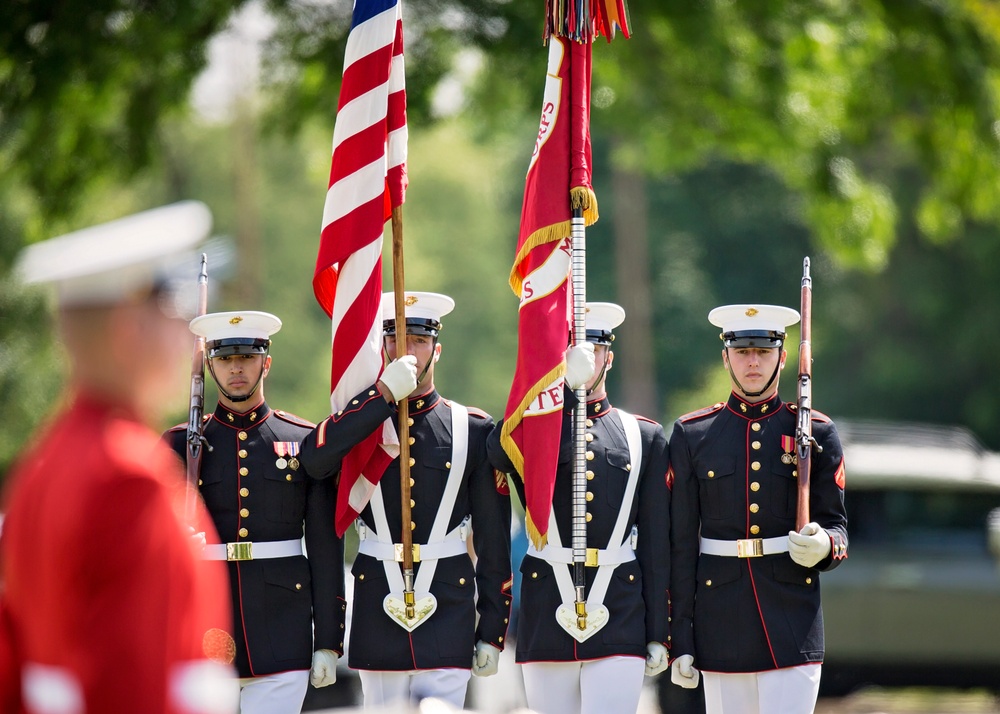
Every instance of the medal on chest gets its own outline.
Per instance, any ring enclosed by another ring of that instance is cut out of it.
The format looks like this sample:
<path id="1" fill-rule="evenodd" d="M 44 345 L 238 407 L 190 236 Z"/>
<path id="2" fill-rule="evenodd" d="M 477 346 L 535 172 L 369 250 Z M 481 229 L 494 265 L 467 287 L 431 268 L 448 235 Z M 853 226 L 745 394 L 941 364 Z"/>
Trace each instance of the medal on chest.
<path id="1" fill-rule="evenodd" d="M 283 470 L 287 468 L 294 470 L 298 469 L 300 464 L 297 455 L 299 452 L 299 442 L 279 442 L 275 441 L 273 445 L 275 453 L 278 457 L 275 463 L 277 468 Z"/>
<path id="2" fill-rule="evenodd" d="M 796 463 L 797 459 L 796 455 L 794 454 L 795 448 L 794 436 L 785 435 L 781 435 L 781 446 L 784 452 L 781 456 L 780 459 L 782 463 L 788 465 Z"/>

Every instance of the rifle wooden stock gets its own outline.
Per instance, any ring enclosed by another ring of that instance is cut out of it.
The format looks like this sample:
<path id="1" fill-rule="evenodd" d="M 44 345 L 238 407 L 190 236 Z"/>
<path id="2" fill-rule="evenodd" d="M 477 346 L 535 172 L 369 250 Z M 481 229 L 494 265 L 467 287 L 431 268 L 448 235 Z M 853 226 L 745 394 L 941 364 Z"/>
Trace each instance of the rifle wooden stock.
<path id="1" fill-rule="evenodd" d="M 204 337 L 196 335 L 192 360 L 189 417 L 187 431 L 186 470 L 189 493 L 196 492 L 204 447 L 203 424 L 205 381 L 204 375 L 206 346 Z M 200 274 L 198 280 L 198 301 L 197 316 L 203 316 L 207 310 L 207 255 L 202 253 Z M 188 504 L 188 516 L 192 514 L 191 510 L 192 504 Z"/>
<path id="2" fill-rule="evenodd" d="M 800 307 L 801 326 L 799 352 L 798 386 L 797 407 L 798 421 L 796 430 L 798 493 L 796 519 L 796 531 L 800 531 L 804 525 L 810 522 L 810 493 L 811 455 L 813 441 L 811 415 L 811 384 L 812 374 L 811 330 L 812 290 L 809 257 L 804 257 Z"/>

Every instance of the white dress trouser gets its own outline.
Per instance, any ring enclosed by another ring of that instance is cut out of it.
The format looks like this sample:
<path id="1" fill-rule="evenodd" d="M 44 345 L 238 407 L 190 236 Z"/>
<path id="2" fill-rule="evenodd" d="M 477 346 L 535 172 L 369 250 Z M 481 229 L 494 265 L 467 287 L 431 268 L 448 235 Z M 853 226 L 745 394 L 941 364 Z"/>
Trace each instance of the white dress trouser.
<path id="1" fill-rule="evenodd" d="M 615 656 L 595 660 L 576 662 L 529 662 L 521 665 L 528 708 L 539 714 L 634 714 L 638 708 L 643 683 L 645 660 L 639 657 Z"/>
<path id="2" fill-rule="evenodd" d="M 726 673 L 702 672 L 706 703 L 706 714 L 813 714 L 817 702 L 821 673 L 821 664 L 810 664 L 755 673 Z"/>
<path id="3" fill-rule="evenodd" d="M 403 705 L 408 707 L 426 698 L 434 698 L 443 700 L 460 710 L 464 708 L 466 692 L 472 671 L 464 669 L 432 669 L 433 670 L 397 671 L 359 670 L 364 700 L 364 707 L 368 709 Z"/>
<path id="4" fill-rule="evenodd" d="M 309 684 L 309 670 L 296 670 L 256 677 L 240 679 L 240 714 L 300 714 Z"/>

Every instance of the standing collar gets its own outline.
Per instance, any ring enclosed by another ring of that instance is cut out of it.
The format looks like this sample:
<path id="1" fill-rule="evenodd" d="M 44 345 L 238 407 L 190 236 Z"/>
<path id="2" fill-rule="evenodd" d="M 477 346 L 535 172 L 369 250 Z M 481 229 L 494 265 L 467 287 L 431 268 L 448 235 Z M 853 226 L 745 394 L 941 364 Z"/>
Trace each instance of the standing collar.
<path id="1" fill-rule="evenodd" d="M 770 416 L 775 413 L 780 409 L 782 403 L 777 391 L 768 399 L 763 401 L 752 403 L 740 397 L 734 392 L 731 393 L 728 403 L 728 409 L 738 415 L 747 419 L 752 420 Z"/>
<path id="2" fill-rule="evenodd" d="M 436 389 L 432 389 L 431 391 L 418 396 L 412 396 L 408 398 L 408 410 L 409 416 L 413 416 L 423 414 L 429 412 L 437 405 L 441 398 Z"/>
<path id="3" fill-rule="evenodd" d="M 214 414 L 215 419 L 224 424 L 233 428 L 246 429 L 254 427 L 258 425 L 269 416 L 271 410 L 265 402 L 261 402 L 255 407 L 243 413 L 231 411 L 219 403 Z"/>
<path id="4" fill-rule="evenodd" d="M 587 402 L 587 407 L 586 414 L 587 418 L 601 417 L 609 413 L 612 407 L 607 396 L 605 396 Z"/>

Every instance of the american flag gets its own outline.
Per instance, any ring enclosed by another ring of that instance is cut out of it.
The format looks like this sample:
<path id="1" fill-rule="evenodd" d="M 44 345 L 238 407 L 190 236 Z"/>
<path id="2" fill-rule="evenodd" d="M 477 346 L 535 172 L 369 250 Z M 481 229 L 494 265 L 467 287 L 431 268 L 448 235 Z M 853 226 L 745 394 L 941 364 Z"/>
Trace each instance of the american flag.
<path id="1" fill-rule="evenodd" d="M 331 406 L 333 414 L 345 408 L 354 396 L 378 380 L 382 368 L 380 303 L 382 288 L 382 251 L 384 226 L 392 211 L 403 203 L 407 184 L 406 169 L 407 133 L 401 0 L 356 0 L 346 49 L 342 83 L 333 138 L 332 161 L 313 285 L 316 298 L 332 321 Z M 391 421 L 352 449 L 343 462 L 335 524 L 341 536 L 365 505 L 389 463 L 398 452 L 398 440 Z"/>

